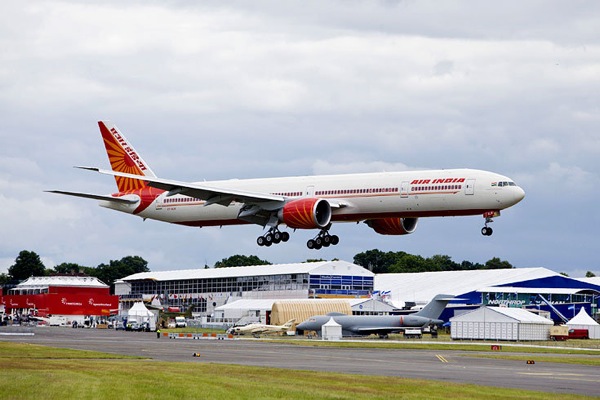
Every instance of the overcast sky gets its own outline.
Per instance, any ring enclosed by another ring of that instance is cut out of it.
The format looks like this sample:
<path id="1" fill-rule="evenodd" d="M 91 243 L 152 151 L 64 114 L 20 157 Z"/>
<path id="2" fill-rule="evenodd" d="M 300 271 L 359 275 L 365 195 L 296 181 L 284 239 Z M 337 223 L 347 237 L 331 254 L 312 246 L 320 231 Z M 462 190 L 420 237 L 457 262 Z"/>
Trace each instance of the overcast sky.
<path id="1" fill-rule="evenodd" d="M 293 263 L 315 258 L 352 260 L 355 254 L 372 249 L 406 252 L 426 256 L 447 254 L 455 261 L 484 262 L 496 256 L 518 267 L 544 267 L 578 277 L 590 270 L 600 276 L 600 202 L 600 3 L 596 1 L 256 1 L 32 1 L 4 1 L 0 20 L 0 272 L 6 272 L 21 250 L 36 251 L 48 268 L 66 261 L 94 267 L 133 254 L 145 258 L 153 271 L 204 267 L 235 254 L 256 255 L 273 263 Z M 512 177 L 526 192 L 526 199 L 495 220 L 493 237 L 481 236 L 482 216 L 421 219 L 414 235 L 382 237 L 363 224 L 336 224 L 330 232 L 340 236 L 340 245 L 318 251 L 306 249 L 306 242 L 316 232 L 296 231 L 289 242 L 268 248 L 256 246 L 256 237 L 264 232 L 260 226 L 191 228 L 150 221 L 98 207 L 95 201 L 48 194 L 44 190 L 59 189 L 106 194 L 116 191 L 113 178 L 71 168 L 76 165 L 109 166 L 96 123 L 103 118 L 116 123 L 159 177 L 188 181 L 431 168 L 478 168 Z"/>

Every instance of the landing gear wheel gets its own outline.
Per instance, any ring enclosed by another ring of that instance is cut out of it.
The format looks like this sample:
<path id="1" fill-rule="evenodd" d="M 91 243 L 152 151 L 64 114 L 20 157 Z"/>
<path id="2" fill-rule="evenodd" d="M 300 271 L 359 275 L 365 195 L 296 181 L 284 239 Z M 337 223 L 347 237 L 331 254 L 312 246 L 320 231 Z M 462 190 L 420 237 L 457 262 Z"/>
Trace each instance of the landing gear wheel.
<path id="1" fill-rule="evenodd" d="M 273 235 L 271 233 L 267 233 L 265 236 L 265 240 L 268 245 L 272 244 L 274 240 L 273 239 Z"/>
<path id="2" fill-rule="evenodd" d="M 489 227 L 483 227 L 481 231 L 482 235 L 487 236 L 491 236 L 493 232 L 493 229 Z"/>
<path id="3" fill-rule="evenodd" d="M 483 214 L 484 219 L 485 217 L 485 222 L 484 226 L 481 231 L 482 235 L 487 236 L 491 236 L 493 232 L 492 228 L 487 226 L 489 225 L 488 224 L 493 222 L 493 221 L 492 217 L 496 216 L 500 216 L 499 211 L 488 211 Z"/>
<path id="4" fill-rule="evenodd" d="M 317 237 L 314 241 L 315 245 L 315 249 L 319 249 L 322 248 L 323 244 L 323 239 L 319 237 Z"/>
<path id="5" fill-rule="evenodd" d="M 320 231 L 316 237 L 312 239 L 307 242 L 307 247 L 310 249 L 320 249 L 323 247 L 328 247 L 332 245 L 337 245 L 339 242 L 339 237 L 336 235 L 330 235 L 328 232 L 329 226 Z"/>
<path id="6" fill-rule="evenodd" d="M 281 242 L 286 242 L 290 239 L 290 234 L 286 232 L 279 231 L 277 227 L 273 227 L 265 234 L 257 238 L 257 244 L 260 246 L 270 246 L 273 244 L 277 244 Z"/>

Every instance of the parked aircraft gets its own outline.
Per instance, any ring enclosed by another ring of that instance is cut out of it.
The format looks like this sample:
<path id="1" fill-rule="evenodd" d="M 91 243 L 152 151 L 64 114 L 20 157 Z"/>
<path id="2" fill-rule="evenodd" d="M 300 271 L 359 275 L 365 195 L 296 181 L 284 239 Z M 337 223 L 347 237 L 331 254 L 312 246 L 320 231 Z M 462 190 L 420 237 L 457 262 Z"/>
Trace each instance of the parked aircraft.
<path id="1" fill-rule="evenodd" d="M 292 319 L 281 325 L 271 325 L 256 323 L 254 323 L 242 326 L 235 326 L 229 329 L 228 332 L 234 334 L 238 335 L 251 334 L 256 337 L 261 334 L 264 333 L 270 334 L 274 333 L 278 333 L 290 331 L 296 319 Z"/>
<path id="2" fill-rule="evenodd" d="M 406 328 L 413 328 L 418 327 L 423 328 L 432 325 L 440 325 L 444 322 L 438 318 L 441 314 L 448 302 L 455 297 L 451 295 L 438 294 L 423 309 L 413 314 L 405 315 L 384 315 L 356 316 L 337 313 L 330 313 L 326 315 L 313 316 L 296 326 L 296 330 L 320 332 L 323 325 L 333 318 L 334 321 L 342 326 L 342 336 L 349 336 L 377 334 L 381 337 L 386 337 L 390 333 L 396 333 L 402 331 Z"/>
<path id="3" fill-rule="evenodd" d="M 432 170 L 313 176 L 308 176 L 200 182 L 187 182 L 158 178 L 117 127 L 109 121 L 99 121 L 100 130 L 112 170 L 105 170 L 93 167 L 77 167 L 114 176 L 119 191 L 110 195 L 103 195 L 55 190 L 49 192 L 98 200 L 103 207 L 139 216 L 143 218 L 196 227 L 247 224 L 257 224 L 269 229 L 256 239 L 259 246 L 268 246 L 289 240 L 290 234 L 279 229 L 281 225 L 293 229 L 309 229 L 318 231 L 317 235 L 306 243 L 309 248 L 316 249 L 338 244 L 339 236 L 329 234 L 333 222 L 364 222 L 377 233 L 385 235 L 402 235 L 414 233 L 420 217 L 482 215 L 485 220 L 482 235 L 491 236 L 492 228 L 487 226 L 503 209 L 513 206 L 524 198 L 524 191 L 509 178 L 492 172 L 469 169 Z"/>

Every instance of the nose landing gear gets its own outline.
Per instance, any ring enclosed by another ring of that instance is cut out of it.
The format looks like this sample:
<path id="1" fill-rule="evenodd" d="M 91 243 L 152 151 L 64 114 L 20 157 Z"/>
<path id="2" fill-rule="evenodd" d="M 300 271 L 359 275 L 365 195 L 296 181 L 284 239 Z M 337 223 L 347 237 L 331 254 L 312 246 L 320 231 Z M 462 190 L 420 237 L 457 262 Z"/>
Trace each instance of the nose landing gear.
<path id="1" fill-rule="evenodd" d="M 492 228 L 487 225 L 493 221 L 492 217 L 498 216 L 500 212 L 493 211 L 489 211 L 485 213 L 484 212 L 483 216 L 485 219 L 485 225 L 481 230 L 482 235 L 487 236 L 491 236 L 493 232 Z"/>

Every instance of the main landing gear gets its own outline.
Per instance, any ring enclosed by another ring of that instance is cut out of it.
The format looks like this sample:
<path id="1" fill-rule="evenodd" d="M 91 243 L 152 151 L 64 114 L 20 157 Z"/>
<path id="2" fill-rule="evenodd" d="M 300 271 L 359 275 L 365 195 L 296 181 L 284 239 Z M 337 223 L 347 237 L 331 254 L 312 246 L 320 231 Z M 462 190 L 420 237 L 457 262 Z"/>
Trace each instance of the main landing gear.
<path id="1" fill-rule="evenodd" d="M 493 217 L 495 213 L 493 212 L 487 212 L 483 215 L 485 219 L 485 225 L 481 230 L 482 235 L 487 236 L 491 236 L 493 232 L 492 228 L 487 225 L 492 222 L 493 222 L 492 216 Z"/>
<path id="2" fill-rule="evenodd" d="M 257 238 L 257 244 L 260 246 L 270 246 L 273 244 L 277 244 L 281 242 L 287 242 L 290 238 L 290 234 L 287 232 L 283 232 L 279 231 L 279 229 L 275 227 L 270 229 L 266 234 Z"/>
<path id="3" fill-rule="evenodd" d="M 327 247 L 331 245 L 337 245 L 339 242 L 339 237 L 336 235 L 330 235 L 326 229 L 323 229 L 315 238 L 308 240 L 307 245 L 308 249 L 315 249 L 317 250 L 323 247 Z"/>

